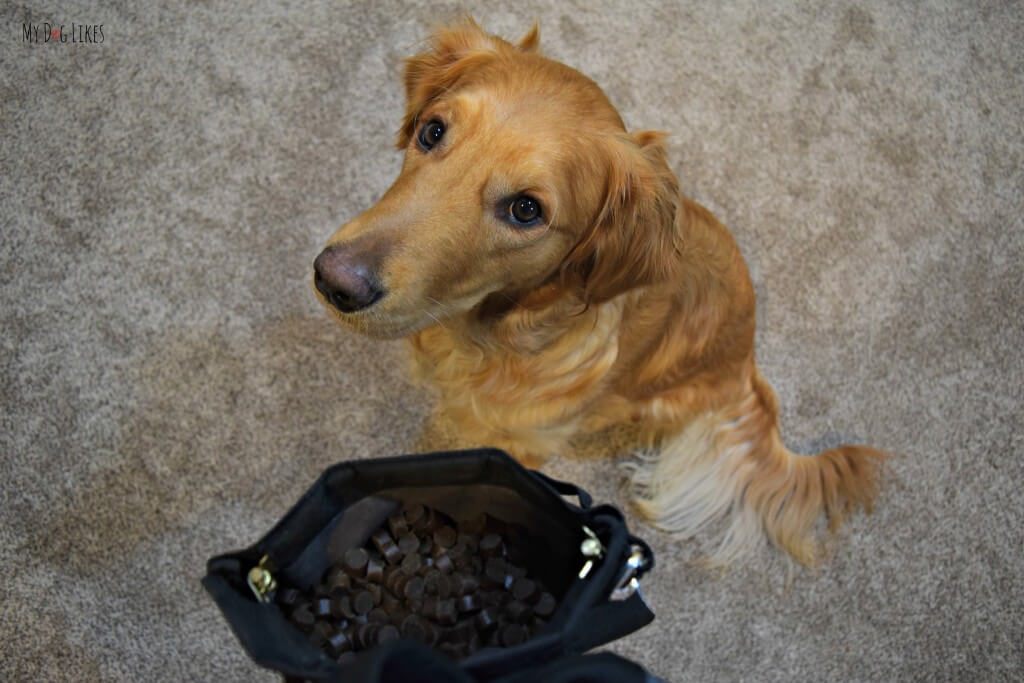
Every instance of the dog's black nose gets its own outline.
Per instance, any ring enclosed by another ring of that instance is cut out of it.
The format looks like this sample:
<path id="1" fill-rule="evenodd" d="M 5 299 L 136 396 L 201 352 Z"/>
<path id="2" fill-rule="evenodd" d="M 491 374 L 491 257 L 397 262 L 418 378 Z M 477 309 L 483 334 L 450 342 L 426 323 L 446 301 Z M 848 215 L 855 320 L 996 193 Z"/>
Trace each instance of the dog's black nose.
<path id="1" fill-rule="evenodd" d="M 384 295 L 384 291 L 368 267 L 354 259 L 348 249 L 343 245 L 331 245 L 324 249 L 314 261 L 314 281 L 316 289 L 335 307 L 346 314 L 368 308 Z"/>

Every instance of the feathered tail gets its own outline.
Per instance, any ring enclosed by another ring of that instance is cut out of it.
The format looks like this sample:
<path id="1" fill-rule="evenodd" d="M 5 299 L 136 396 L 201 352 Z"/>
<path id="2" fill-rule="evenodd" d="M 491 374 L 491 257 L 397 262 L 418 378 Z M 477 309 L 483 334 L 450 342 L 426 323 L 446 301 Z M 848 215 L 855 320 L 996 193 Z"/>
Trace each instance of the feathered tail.
<path id="1" fill-rule="evenodd" d="M 766 538 L 804 564 L 812 564 L 821 556 L 814 532 L 817 521 L 825 514 L 831 532 L 837 529 L 848 512 L 860 505 L 869 513 L 878 489 L 879 470 L 886 454 L 866 446 L 841 446 L 810 457 L 791 453 L 780 441 L 777 419 L 777 402 L 771 389 L 755 370 L 748 394 L 735 405 L 696 418 L 679 432 L 664 437 L 655 455 L 642 456 L 630 466 L 633 501 L 640 512 L 658 527 L 687 537 L 722 522 L 726 525 L 723 541 L 709 559 L 716 564 L 728 564 L 759 546 Z"/>

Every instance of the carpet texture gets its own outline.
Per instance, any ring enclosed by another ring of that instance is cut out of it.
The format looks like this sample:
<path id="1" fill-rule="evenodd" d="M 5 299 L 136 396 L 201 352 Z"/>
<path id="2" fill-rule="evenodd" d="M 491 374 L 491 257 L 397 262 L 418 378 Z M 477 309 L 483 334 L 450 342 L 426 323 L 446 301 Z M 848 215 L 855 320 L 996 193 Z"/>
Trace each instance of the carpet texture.
<path id="1" fill-rule="evenodd" d="M 246 545 L 265 532 L 326 466 L 339 460 L 411 452 L 425 445 L 432 398 L 406 378 L 402 344 L 372 342 L 340 331 L 316 302 L 310 288 L 311 262 L 332 230 L 379 198 L 401 166 L 391 142 L 401 116 L 400 58 L 420 48 L 431 24 L 471 12 L 488 30 L 517 39 L 539 18 L 544 52 L 588 74 L 604 87 L 630 127 L 670 131 L 670 159 L 686 191 L 731 226 L 750 265 L 759 295 L 758 359 L 780 397 L 786 443 L 805 453 L 851 439 L 895 452 L 876 513 L 851 519 L 821 569 L 797 572 L 789 588 L 778 562 L 766 553 L 719 577 L 697 567 L 702 540 L 673 539 L 633 523 L 657 550 L 658 567 L 644 584 L 657 621 L 610 647 L 669 680 L 1019 680 L 1024 663 L 1024 480 L 1022 415 L 1024 367 L 1024 5 L 999 1 L 782 3 L 468 2 L 257 2 L 249 3 L 3 3 L 0 43 L 0 282 L 4 298 L 0 315 L 0 570 L 0 678 L 10 681 L 273 681 L 248 661 L 199 582 L 208 556 Z M 624 504 L 615 462 L 560 458 L 546 470 L 589 488 L 600 501 Z M 47 41 L 47 23 L 64 28 L 67 42 Z"/>

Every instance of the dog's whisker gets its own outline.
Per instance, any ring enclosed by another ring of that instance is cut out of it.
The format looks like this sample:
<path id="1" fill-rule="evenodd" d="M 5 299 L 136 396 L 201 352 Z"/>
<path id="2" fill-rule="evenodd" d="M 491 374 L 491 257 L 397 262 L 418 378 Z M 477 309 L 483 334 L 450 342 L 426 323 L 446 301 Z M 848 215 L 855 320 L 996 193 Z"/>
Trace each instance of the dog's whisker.
<path id="1" fill-rule="evenodd" d="M 435 315 L 426 308 L 421 308 L 422 312 L 424 313 L 432 319 L 441 327 L 445 329 L 448 329 L 442 320 Z M 442 309 L 442 311 L 446 308 L 444 304 L 437 300 L 432 297 L 427 296 L 426 298 L 430 301 L 435 304 Z"/>
<path id="2" fill-rule="evenodd" d="M 429 296 L 425 297 L 432 303 L 436 305 L 443 310 L 447 309 L 448 307 L 447 305 L 433 297 Z"/>

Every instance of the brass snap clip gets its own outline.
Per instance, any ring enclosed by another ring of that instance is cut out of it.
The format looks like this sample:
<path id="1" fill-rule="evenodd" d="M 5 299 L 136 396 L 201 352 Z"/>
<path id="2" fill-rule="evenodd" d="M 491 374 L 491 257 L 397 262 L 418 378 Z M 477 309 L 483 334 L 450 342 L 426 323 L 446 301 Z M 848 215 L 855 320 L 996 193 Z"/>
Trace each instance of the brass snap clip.
<path id="1" fill-rule="evenodd" d="M 604 554 L 605 548 L 593 530 L 586 526 L 582 526 L 583 530 L 587 537 L 581 542 L 580 551 L 587 559 L 577 576 L 581 579 L 585 579 L 593 568 L 596 560 L 601 558 Z"/>
<path id="2" fill-rule="evenodd" d="M 640 589 L 639 581 L 636 575 L 640 568 L 644 567 L 645 561 L 645 556 L 642 548 L 637 545 L 632 545 L 630 555 L 626 562 L 623 572 L 615 587 L 608 598 L 613 601 L 622 601 L 627 599 Z"/>
<path id="3" fill-rule="evenodd" d="M 272 572 L 277 570 L 268 555 L 264 555 L 254 567 L 248 572 L 247 579 L 247 583 L 258 601 L 266 603 L 270 603 L 272 595 L 276 589 L 277 584 Z"/>

